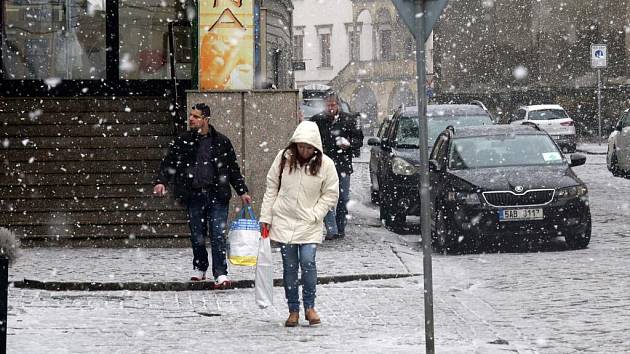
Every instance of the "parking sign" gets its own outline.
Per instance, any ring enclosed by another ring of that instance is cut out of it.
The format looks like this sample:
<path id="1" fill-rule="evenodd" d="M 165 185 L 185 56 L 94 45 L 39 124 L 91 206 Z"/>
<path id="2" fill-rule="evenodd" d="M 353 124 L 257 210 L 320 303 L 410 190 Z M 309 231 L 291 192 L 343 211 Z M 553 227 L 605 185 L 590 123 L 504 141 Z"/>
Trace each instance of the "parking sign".
<path id="1" fill-rule="evenodd" d="M 607 68 L 607 46 L 604 44 L 591 44 L 591 68 Z"/>

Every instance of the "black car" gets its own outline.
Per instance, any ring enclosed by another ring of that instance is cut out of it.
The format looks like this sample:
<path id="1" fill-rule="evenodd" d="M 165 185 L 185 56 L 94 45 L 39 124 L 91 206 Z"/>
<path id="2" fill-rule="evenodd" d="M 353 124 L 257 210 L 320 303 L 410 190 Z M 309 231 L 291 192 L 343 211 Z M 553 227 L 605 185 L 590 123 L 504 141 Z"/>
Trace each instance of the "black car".
<path id="1" fill-rule="evenodd" d="M 437 139 L 430 156 L 431 197 L 434 203 L 434 219 L 432 225 L 434 243 L 440 248 L 448 250 L 464 243 L 477 245 L 484 240 L 501 243 L 511 241 L 543 241 L 556 236 L 564 236 L 567 246 L 572 249 L 584 248 L 589 244 L 591 233 L 591 220 L 587 187 L 576 175 L 570 167 L 585 164 L 586 156 L 577 153 L 565 158 L 549 134 L 532 127 L 497 125 L 490 127 L 447 128 Z"/>
<path id="2" fill-rule="evenodd" d="M 373 202 L 378 203 L 380 207 L 380 217 L 388 228 L 398 231 L 405 226 L 407 215 L 420 215 L 420 206 L 418 185 L 419 181 L 418 167 L 419 163 L 419 136 L 417 107 L 408 107 L 398 109 L 391 118 L 385 119 L 376 137 L 368 138 L 368 145 L 372 146 L 370 161 L 371 196 Z M 473 104 L 432 104 L 427 106 L 428 139 L 426 143 L 430 150 L 437 136 L 449 125 L 457 127 L 484 125 L 493 125 L 493 119 L 483 105 Z"/>

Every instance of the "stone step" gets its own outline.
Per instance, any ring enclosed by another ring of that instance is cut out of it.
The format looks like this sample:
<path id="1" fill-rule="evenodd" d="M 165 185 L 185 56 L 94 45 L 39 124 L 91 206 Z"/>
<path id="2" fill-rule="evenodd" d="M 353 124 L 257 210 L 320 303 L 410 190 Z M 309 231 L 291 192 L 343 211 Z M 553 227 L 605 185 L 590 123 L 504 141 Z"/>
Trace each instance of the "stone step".
<path id="1" fill-rule="evenodd" d="M 147 222 L 142 224 L 110 225 L 55 225 L 15 226 L 9 228 L 22 240 L 32 240 L 45 239 L 61 241 L 69 239 L 104 238 L 154 238 L 175 237 L 188 239 L 191 231 L 186 223 L 176 223 L 164 224 Z"/>
<path id="2" fill-rule="evenodd" d="M 80 173 L 136 173 L 157 172 L 159 167 L 160 160 L 143 160 L 117 161 L 34 161 L 33 163 L 9 162 L 4 165 L 11 171 L 18 173 L 31 174 L 65 173 L 67 174 Z"/>
<path id="3" fill-rule="evenodd" d="M 37 112 L 0 112 L 0 125 L 15 125 L 19 126 L 30 125 L 48 125 L 71 124 L 75 125 L 136 124 L 170 124 L 174 119 L 171 112 L 75 112 L 58 112 L 44 113 L 39 111 Z"/>
<path id="4" fill-rule="evenodd" d="M 35 199 L 22 199 L 4 200 L 0 201 L 0 213 L 7 213 L 11 211 L 27 212 L 50 211 L 64 211 L 68 212 L 83 211 L 145 211 L 168 210 L 185 210 L 171 198 L 144 197 L 128 198 L 122 197 L 120 198 L 95 198 Z"/>
<path id="5" fill-rule="evenodd" d="M 186 214 L 183 210 L 153 210 L 151 211 L 84 211 L 68 212 L 64 211 L 58 212 L 21 211 L 0 213 L 0 225 L 6 225 L 6 227 L 18 226 L 51 225 L 82 225 L 86 224 L 95 225 L 114 225 L 156 223 L 184 223 L 187 221 Z"/>
<path id="6" fill-rule="evenodd" d="M 75 137 L 71 136 L 63 137 L 41 137 L 23 138 L 11 137 L 5 138 L 0 134 L 0 142 L 4 148 L 13 149 L 47 149 L 90 148 L 112 149 L 123 148 L 160 147 L 167 148 L 173 139 L 173 136 L 168 135 L 146 136 L 131 136 L 121 137 L 111 136 Z"/>
<path id="7" fill-rule="evenodd" d="M 61 125 L 37 125 L 15 126 L 5 126 L 0 133 L 0 138 L 7 137 L 20 137 L 24 138 L 39 137 L 52 137 L 56 136 L 63 137 L 125 137 L 170 135 L 171 129 L 171 124 L 150 124 L 146 123 L 141 125 L 137 124 L 111 124 L 93 125 L 89 126 L 85 125 L 71 125 L 67 124 Z"/>
<path id="8" fill-rule="evenodd" d="M 68 174 L 20 174 L 0 175 L 0 186 L 14 186 L 22 188 L 26 186 L 89 186 L 118 185 L 148 185 L 153 183 L 157 173 L 96 173 L 84 172 L 86 173 Z"/>
<path id="9" fill-rule="evenodd" d="M 3 98 L 0 102 L 0 112 L 35 112 L 39 111 L 46 112 L 109 112 L 113 111 L 120 112 L 128 111 L 133 112 L 170 112 L 172 105 L 170 98 L 164 97 L 52 97 L 39 97 L 35 99 L 31 98 Z"/>
<path id="10" fill-rule="evenodd" d="M 120 161 L 127 160 L 158 160 L 164 157 L 167 150 L 166 148 L 144 147 L 146 148 L 130 148 L 110 149 L 88 148 L 45 149 L 21 149 L 17 150 L 11 149 L 0 149 L 0 161 L 19 162 L 39 161 L 43 162 L 48 161 L 99 161 L 116 160 Z"/>
<path id="11" fill-rule="evenodd" d="M 4 200 L 17 199 L 35 199 L 58 198 L 62 199 L 75 198 L 83 199 L 86 198 L 122 198 L 145 197 L 153 197 L 152 192 L 153 187 L 150 183 L 145 185 L 115 185 L 93 186 L 29 186 L 25 187 L 19 186 L 0 186 L 0 194 Z"/>

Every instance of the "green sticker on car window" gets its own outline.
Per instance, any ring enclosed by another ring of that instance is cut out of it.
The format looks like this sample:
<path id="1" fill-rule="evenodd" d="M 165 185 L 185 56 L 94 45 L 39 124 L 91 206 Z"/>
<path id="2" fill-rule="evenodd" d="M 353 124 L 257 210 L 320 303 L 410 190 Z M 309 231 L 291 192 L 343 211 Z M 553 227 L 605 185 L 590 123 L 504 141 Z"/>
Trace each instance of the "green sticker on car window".
<path id="1" fill-rule="evenodd" d="M 544 161 L 554 161 L 561 160 L 562 158 L 561 154 L 558 152 L 548 152 L 546 153 L 542 153 L 542 154 Z"/>

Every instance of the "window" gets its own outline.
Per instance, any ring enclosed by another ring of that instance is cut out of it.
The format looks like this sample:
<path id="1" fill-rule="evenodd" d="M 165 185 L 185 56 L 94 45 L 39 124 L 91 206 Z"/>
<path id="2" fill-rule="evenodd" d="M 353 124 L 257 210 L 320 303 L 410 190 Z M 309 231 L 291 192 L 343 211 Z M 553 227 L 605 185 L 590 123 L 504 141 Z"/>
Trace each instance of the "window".
<path id="1" fill-rule="evenodd" d="M 349 43 L 348 44 L 349 53 L 349 57 L 351 61 L 356 61 L 360 60 L 360 44 L 362 23 L 346 23 L 346 30 L 348 38 Z"/>
<path id="2" fill-rule="evenodd" d="M 293 40 L 293 57 L 294 61 L 302 61 L 304 57 L 303 56 L 303 51 L 304 37 L 301 33 L 300 35 L 294 35 Z"/>
<path id="3" fill-rule="evenodd" d="M 64 2 L 58 1 L 33 1 L 13 0 L 2 2 L 3 20 L 3 31 L 2 61 L 4 66 L 3 79 L 12 79 L 43 80 L 48 78 L 71 79 L 100 79 L 105 77 L 105 59 L 106 55 L 105 34 L 105 1 L 89 1 L 69 0 Z"/>
<path id="4" fill-rule="evenodd" d="M 331 36 L 332 35 L 329 33 L 319 35 L 320 39 L 320 67 L 324 67 L 326 68 L 331 67 Z"/>
<path id="5" fill-rule="evenodd" d="M 381 59 L 384 60 L 389 60 L 393 59 L 392 46 L 392 31 L 390 30 L 382 30 L 381 32 L 380 30 L 381 48 Z"/>

